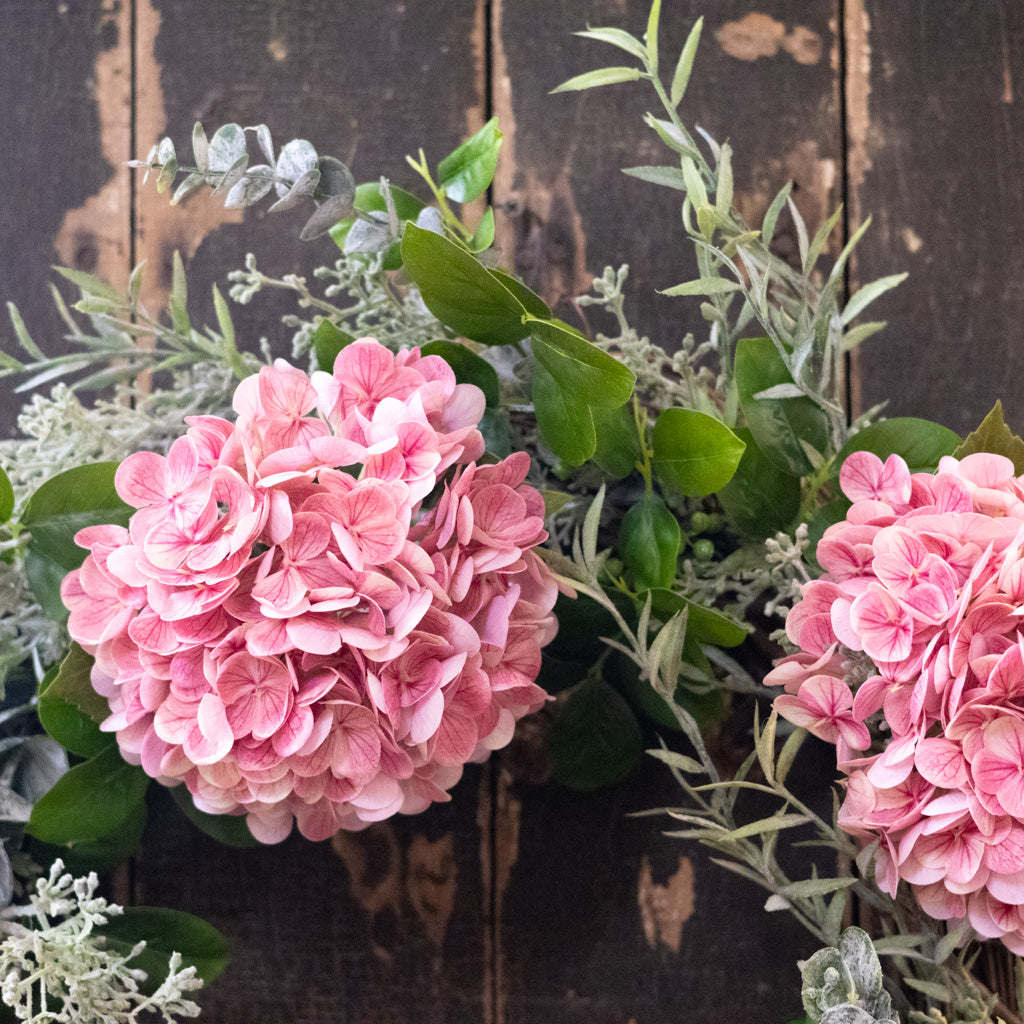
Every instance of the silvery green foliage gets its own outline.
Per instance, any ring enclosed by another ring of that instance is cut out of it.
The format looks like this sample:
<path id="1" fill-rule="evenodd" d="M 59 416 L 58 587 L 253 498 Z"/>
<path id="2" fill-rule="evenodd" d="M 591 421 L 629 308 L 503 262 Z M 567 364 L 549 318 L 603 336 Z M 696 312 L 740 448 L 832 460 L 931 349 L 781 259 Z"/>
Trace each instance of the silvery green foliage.
<path id="1" fill-rule="evenodd" d="M 186 177 L 175 189 L 171 201 L 175 204 L 205 184 L 224 197 L 225 207 L 240 208 L 254 205 L 272 192 L 278 197 L 270 212 L 292 209 L 310 200 L 316 206 L 299 235 L 305 241 L 324 234 L 340 220 L 352 214 L 356 188 L 353 176 L 345 164 L 330 156 L 320 157 L 310 142 L 299 139 L 291 140 L 275 155 L 271 134 L 266 125 L 243 127 L 234 123 L 222 125 L 209 140 L 202 125 L 197 122 L 194 127 L 192 142 L 195 164 L 191 166 L 180 165 L 173 139 L 165 138 L 153 146 L 145 160 L 129 162 L 129 166 L 145 168 L 147 173 L 156 172 L 158 192 L 170 189 L 181 172 Z M 252 164 L 249 150 L 249 134 L 254 136 L 259 154 L 266 162 Z"/>
<path id="2" fill-rule="evenodd" d="M 150 997 L 139 991 L 146 974 L 130 965 L 146 944 L 140 941 L 126 956 L 107 950 L 97 929 L 122 912 L 122 908 L 96 895 L 97 875 L 77 879 L 65 872 L 61 861 L 56 860 L 47 877 L 39 878 L 29 906 L 7 908 L 0 930 L 6 937 L 0 945 L 0 995 L 5 1006 L 12 1008 L 17 1020 L 37 1024 L 131 1024 L 160 1017 L 166 1024 L 200 1015 L 199 1006 L 187 996 L 202 986 L 194 967 L 181 968 L 181 957 L 176 952 L 170 957 L 167 977 Z M 31 928 L 10 919 L 17 916 L 31 918 Z"/>
<path id="3" fill-rule="evenodd" d="M 824 1024 L 899 1024 L 898 1015 L 893 1012 L 890 995 L 883 988 L 881 967 L 873 944 L 867 933 L 855 926 L 843 930 L 838 947 L 821 948 L 807 960 L 798 963 L 802 978 L 802 999 L 804 1008 L 810 1020 Z"/>

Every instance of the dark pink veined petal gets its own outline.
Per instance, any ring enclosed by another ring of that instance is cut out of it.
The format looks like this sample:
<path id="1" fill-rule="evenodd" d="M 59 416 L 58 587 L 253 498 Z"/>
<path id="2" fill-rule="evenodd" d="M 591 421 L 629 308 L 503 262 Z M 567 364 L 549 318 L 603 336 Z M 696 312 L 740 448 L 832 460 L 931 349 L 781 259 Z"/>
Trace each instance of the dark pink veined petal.
<path id="1" fill-rule="evenodd" d="M 917 745 L 915 753 L 915 763 L 918 770 L 927 781 L 946 789 L 959 789 L 964 786 L 968 779 L 968 769 L 960 745 L 944 737 L 937 736 L 923 739 Z"/>
<path id="2" fill-rule="evenodd" d="M 867 500 L 878 500 L 891 504 L 904 504 L 909 500 L 911 492 L 911 478 L 906 464 L 898 455 L 890 455 L 884 464 L 873 453 L 858 450 L 847 457 L 840 470 L 840 485 L 843 491 L 852 501 Z"/>
<path id="3" fill-rule="evenodd" d="M 905 608 L 887 591 L 873 584 L 853 601 L 850 611 L 850 621 L 860 639 L 866 653 L 875 661 L 895 662 L 907 657 L 910 652 L 913 640 L 913 619 Z"/>
<path id="4" fill-rule="evenodd" d="M 135 452 L 122 461 L 115 473 L 115 488 L 119 496 L 128 504 L 135 508 L 143 508 L 153 504 L 159 504 L 166 500 L 168 487 L 166 459 L 158 454 L 150 452 Z"/>
<path id="5" fill-rule="evenodd" d="M 363 779 L 370 777 L 377 771 L 380 759 L 381 744 L 379 730 L 375 717 L 369 709 L 353 704 L 344 703 L 336 707 L 335 718 L 335 740 L 331 768 L 335 775 L 342 778 Z"/>

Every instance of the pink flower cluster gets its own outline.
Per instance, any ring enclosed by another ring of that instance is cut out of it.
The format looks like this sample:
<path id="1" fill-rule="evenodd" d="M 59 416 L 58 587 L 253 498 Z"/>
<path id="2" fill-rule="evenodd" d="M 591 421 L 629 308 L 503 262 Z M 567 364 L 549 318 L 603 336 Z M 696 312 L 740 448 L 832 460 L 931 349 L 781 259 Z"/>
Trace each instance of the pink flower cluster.
<path id="1" fill-rule="evenodd" d="M 135 509 L 127 529 L 111 525 L 85 528 L 75 538 L 90 554 L 62 585 L 71 636 L 95 657 L 92 682 L 112 710 L 102 728 L 115 731 L 123 756 L 166 784 L 185 783 L 201 811 L 245 815 L 251 832 L 263 842 L 281 841 L 296 823 L 312 840 L 445 799 L 467 763 L 508 742 L 517 719 L 546 701 L 536 682 L 541 648 L 554 634 L 555 581 L 533 548 L 545 539 L 542 497 L 524 482 L 530 459 L 521 452 L 495 465 L 476 464 L 485 447 L 477 426 L 485 404 L 479 388 L 457 383 L 447 362 L 412 349 L 395 355 L 372 339 L 361 339 L 342 350 L 331 373 L 306 374 L 281 361 L 240 383 L 233 400 L 238 421 L 196 416 L 166 454 L 137 453 L 124 460 L 115 477 L 118 494 Z M 437 488 L 442 494 L 428 510 L 423 503 Z"/>
<path id="2" fill-rule="evenodd" d="M 780 714 L 837 746 L 837 760 L 847 776 L 839 826 L 864 840 L 880 839 L 875 878 L 894 896 L 900 878 L 910 883 L 923 910 L 943 921 L 967 918 L 980 936 L 1000 939 L 1015 953 L 1024 955 L 1024 482 L 1008 459 L 989 453 L 942 459 L 935 474 L 911 474 L 902 459 L 891 455 L 884 464 L 871 453 L 851 454 L 841 469 L 840 484 L 852 503 L 845 521 L 828 528 L 816 551 L 825 575 L 807 585 L 787 621 L 787 635 L 801 651 L 782 660 L 765 680 L 788 691 L 774 702 Z M 865 723 L 876 718 L 886 742 L 873 745 Z"/>

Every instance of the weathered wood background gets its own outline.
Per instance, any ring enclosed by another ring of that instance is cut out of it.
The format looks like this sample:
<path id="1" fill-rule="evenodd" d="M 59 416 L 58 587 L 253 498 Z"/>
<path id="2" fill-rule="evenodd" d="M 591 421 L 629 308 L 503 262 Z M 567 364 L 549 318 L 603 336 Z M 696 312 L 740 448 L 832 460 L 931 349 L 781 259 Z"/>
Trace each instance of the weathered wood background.
<path id="1" fill-rule="evenodd" d="M 434 161 L 496 112 L 507 138 L 495 190 L 503 241 L 520 274 L 552 300 L 582 292 L 606 264 L 630 263 L 634 316 L 645 331 L 671 342 L 699 323 L 688 303 L 652 294 L 691 276 L 674 196 L 622 176 L 618 168 L 662 159 L 640 119 L 651 100 L 641 85 L 575 95 L 546 95 L 563 78 L 620 58 L 615 51 L 570 35 L 588 24 L 644 28 L 645 0 L 0 0 L 0 121 L 5 170 L 0 195 L 0 297 L 16 302 L 39 340 L 59 346 L 60 329 L 45 289 L 58 261 L 123 283 L 133 263 L 148 260 L 152 301 L 167 284 L 171 253 L 179 248 L 189 261 L 196 320 L 213 318 L 203 296 L 252 250 L 269 271 L 298 271 L 329 256 L 329 241 L 304 246 L 254 210 L 244 217 L 200 200 L 176 210 L 122 166 L 164 133 L 185 141 L 194 121 L 268 123 L 278 141 L 300 135 L 349 162 L 360 181 L 385 173 L 399 184 L 414 185 L 403 156 L 424 144 Z M 675 801 L 672 785 L 652 762 L 626 787 L 584 798 L 546 783 L 528 728 L 512 751 L 468 772 L 445 807 L 316 846 L 295 839 L 255 853 L 220 849 L 160 807 L 132 876 L 134 899 L 187 908 L 212 920 L 233 938 L 236 963 L 205 997 L 207 1019 L 220 1024 L 562 1024 L 779 1024 L 800 1015 L 795 960 L 813 947 L 786 919 L 761 913 L 762 896 L 708 862 L 699 849 L 659 836 L 660 822 L 626 813 Z M 679 47 L 698 13 L 707 25 L 684 115 L 735 147 L 738 199 L 754 221 L 787 177 L 796 179 L 799 208 L 814 226 L 843 201 L 847 235 L 870 214 L 875 219 L 853 265 L 853 283 L 906 269 L 911 279 L 877 305 L 891 326 L 857 358 L 850 378 L 855 409 L 888 399 L 891 414 L 930 416 L 964 432 L 1001 396 L 1010 422 L 1024 428 L 1022 323 L 1024 319 L 1024 95 L 1024 6 L 1011 0 L 664 0 L 663 47 Z M 270 303 L 237 312 L 248 338 L 286 338 Z"/>

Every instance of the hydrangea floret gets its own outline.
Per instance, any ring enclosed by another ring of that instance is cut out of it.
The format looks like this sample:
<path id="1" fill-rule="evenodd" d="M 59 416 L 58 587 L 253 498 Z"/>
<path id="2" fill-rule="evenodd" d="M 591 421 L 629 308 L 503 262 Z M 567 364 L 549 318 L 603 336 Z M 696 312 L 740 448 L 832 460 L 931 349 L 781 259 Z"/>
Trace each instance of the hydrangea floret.
<path id="1" fill-rule="evenodd" d="M 875 868 L 877 882 L 894 897 L 900 879 L 909 882 L 922 909 L 939 920 L 968 921 L 980 936 L 1000 939 L 1013 953 L 1024 954 L 1024 482 L 1008 458 L 987 452 L 941 459 L 935 473 L 912 473 L 898 455 L 883 461 L 867 451 L 853 453 L 842 466 L 839 483 L 852 504 L 843 521 L 828 528 L 816 550 L 824 575 L 803 587 L 801 599 L 787 618 L 787 635 L 800 650 L 778 663 L 765 682 L 786 687 L 774 704 L 782 715 L 836 746 L 838 765 L 845 773 L 845 797 L 837 820 L 844 830 L 867 841 L 879 839 Z"/>
<path id="2" fill-rule="evenodd" d="M 195 416 L 165 456 L 141 451 L 124 460 L 115 476 L 118 493 L 134 510 L 128 526 L 89 526 L 75 536 L 90 555 L 62 584 L 72 637 L 96 658 L 91 683 L 111 704 L 103 729 L 115 732 L 124 757 L 167 785 L 185 783 L 200 811 L 246 815 L 249 829 L 261 842 L 281 841 L 294 825 L 312 840 L 444 800 L 466 764 L 509 742 L 516 719 L 544 704 L 546 693 L 536 684 L 541 648 L 554 634 L 555 579 L 533 549 L 545 539 L 543 498 L 525 482 L 530 460 L 524 452 L 487 466 L 478 425 L 486 400 L 475 385 L 458 383 L 445 360 L 410 348 L 395 354 L 369 337 L 344 347 L 330 372 L 305 373 L 280 360 L 241 382 L 234 396 L 235 423 L 211 416 Z"/>

